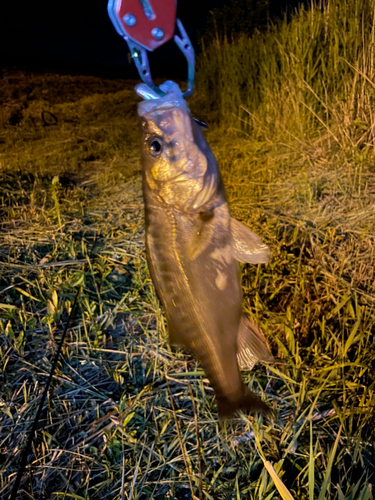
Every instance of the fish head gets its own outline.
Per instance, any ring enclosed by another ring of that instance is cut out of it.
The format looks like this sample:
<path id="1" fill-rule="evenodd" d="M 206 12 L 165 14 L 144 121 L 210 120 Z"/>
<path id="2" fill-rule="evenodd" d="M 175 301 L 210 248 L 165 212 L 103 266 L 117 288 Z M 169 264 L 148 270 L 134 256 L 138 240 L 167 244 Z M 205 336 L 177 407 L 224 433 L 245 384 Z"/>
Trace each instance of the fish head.
<path id="1" fill-rule="evenodd" d="M 167 93 L 164 97 L 154 96 L 138 104 L 138 113 L 141 119 L 142 135 L 142 163 L 147 187 L 156 192 L 162 201 L 183 211 L 191 212 L 198 211 L 215 195 L 220 178 L 218 167 L 214 156 L 205 139 L 201 126 L 192 118 L 188 107 L 177 84 L 173 82 L 167 82 L 160 88 Z"/>

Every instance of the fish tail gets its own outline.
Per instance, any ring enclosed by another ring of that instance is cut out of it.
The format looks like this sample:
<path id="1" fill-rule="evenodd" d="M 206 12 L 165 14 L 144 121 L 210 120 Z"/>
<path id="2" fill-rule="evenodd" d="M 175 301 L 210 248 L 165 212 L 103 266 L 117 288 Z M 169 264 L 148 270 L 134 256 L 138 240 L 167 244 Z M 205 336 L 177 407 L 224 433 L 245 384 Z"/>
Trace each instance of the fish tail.
<path id="1" fill-rule="evenodd" d="M 245 390 L 243 395 L 237 399 L 233 399 L 224 397 L 217 398 L 217 402 L 219 415 L 220 419 L 224 419 L 233 416 L 237 411 L 241 410 L 245 412 L 253 413 L 260 412 L 265 414 L 270 413 L 270 409 L 268 405 L 261 400 L 256 394 L 252 392 L 245 386 Z"/>

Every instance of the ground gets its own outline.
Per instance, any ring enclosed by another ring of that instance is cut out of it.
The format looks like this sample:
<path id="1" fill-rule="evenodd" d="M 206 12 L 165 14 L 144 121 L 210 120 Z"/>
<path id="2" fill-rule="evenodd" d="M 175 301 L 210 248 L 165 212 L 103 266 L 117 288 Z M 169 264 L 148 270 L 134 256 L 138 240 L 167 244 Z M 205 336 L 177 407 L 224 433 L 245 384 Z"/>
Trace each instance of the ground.
<path id="1" fill-rule="evenodd" d="M 374 475 L 374 253 L 374 174 L 372 149 L 340 149 L 330 135 L 305 143 L 271 142 L 225 124 L 204 103 L 205 95 L 199 88 L 191 103 L 192 112 L 211 126 L 206 134 L 220 165 L 233 216 L 252 227 L 272 249 L 271 264 L 241 267 L 245 310 L 264 332 L 278 361 L 274 366 L 258 366 L 243 378 L 274 410 L 272 417 L 242 417 L 220 424 L 212 388 L 191 356 L 169 347 L 164 317 L 150 280 L 145 259 L 143 206 L 140 176 L 139 136 L 134 83 L 129 81 L 5 71 L 0 82 L 2 105 L 0 117 L 0 337 L 1 395 L 0 406 L 1 498 L 10 495 L 20 458 L 50 370 L 53 358 L 77 292 L 78 306 L 66 339 L 20 488 L 20 498 L 137 499 L 155 498 L 268 499 L 281 498 L 263 463 L 270 462 L 295 499 L 370 499 Z"/>

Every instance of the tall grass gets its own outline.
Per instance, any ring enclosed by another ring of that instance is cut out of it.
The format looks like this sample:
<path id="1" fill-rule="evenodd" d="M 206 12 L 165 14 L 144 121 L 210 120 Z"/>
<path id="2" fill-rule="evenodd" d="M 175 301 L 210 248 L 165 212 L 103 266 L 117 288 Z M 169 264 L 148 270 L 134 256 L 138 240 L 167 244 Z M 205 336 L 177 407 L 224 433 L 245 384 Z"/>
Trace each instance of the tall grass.
<path id="1" fill-rule="evenodd" d="M 238 126 L 237 116 L 245 118 L 250 125 L 254 124 L 257 132 L 262 130 L 258 123 L 266 125 L 267 133 L 281 135 L 287 133 L 303 138 L 317 128 L 322 129 L 340 146 L 352 146 L 357 144 L 374 143 L 374 120 L 375 86 L 373 82 L 374 70 L 375 0 L 324 0 L 311 3 L 311 8 L 306 10 L 302 7 L 288 23 L 286 19 L 273 25 L 264 33 L 257 33 L 250 38 L 245 35 L 229 38 L 216 33 L 210 42 L 203 45 L 203 55 L 199 60 L 197 75 L 197 87 L 202 93 L 201 98 L 214 113 L 214 117 L 225 121 L 226 125 Z"/>

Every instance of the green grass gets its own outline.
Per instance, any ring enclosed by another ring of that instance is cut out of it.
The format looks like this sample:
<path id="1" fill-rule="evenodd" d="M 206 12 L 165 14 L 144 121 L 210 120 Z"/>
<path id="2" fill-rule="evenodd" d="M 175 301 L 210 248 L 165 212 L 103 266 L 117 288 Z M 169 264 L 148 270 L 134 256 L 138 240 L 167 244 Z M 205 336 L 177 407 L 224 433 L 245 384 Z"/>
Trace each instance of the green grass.
<path id="1" fill-rule="evenodd" d="M 193 358 L 169 347 L 164 319 L 150 280 L 145 259 L 139 147 L 134 82 L 5 72 L 0 84 L 3 103 L 0 115 L 0 365 L 1 369 L 0 432 L 0 498 L 7 498 L 14 482 L 18 463 L 60 338 L 77 289 L 81 290 L 78 312 L 63 351 L 18 498 L 147 499 L 179 498 L 275 500 L 281 498 L 269 473 L 271 464 L 295 500 L 371 500 L 374 480 L 374 341 L 375 191 L 372 63 L 374 2 L 344 1 L 337 10 L 331 1 L 324 17 L 317 7 L 250 39 L 216 40 L 207 45 L 198 65 L 198 89 L 190 104 L 197 117 L 209 122 L 208 139 L 220 164 L 233 215 L 250 226 L 271 246 L 272 260 L 268 266 L 243 266 L 244 308 L 266 334 L 280 363 L 270 367 L 258 366 L 244 378 L 276 411 L 272 419 L 242 417 L 220 425 L 213 391 Z"/>

